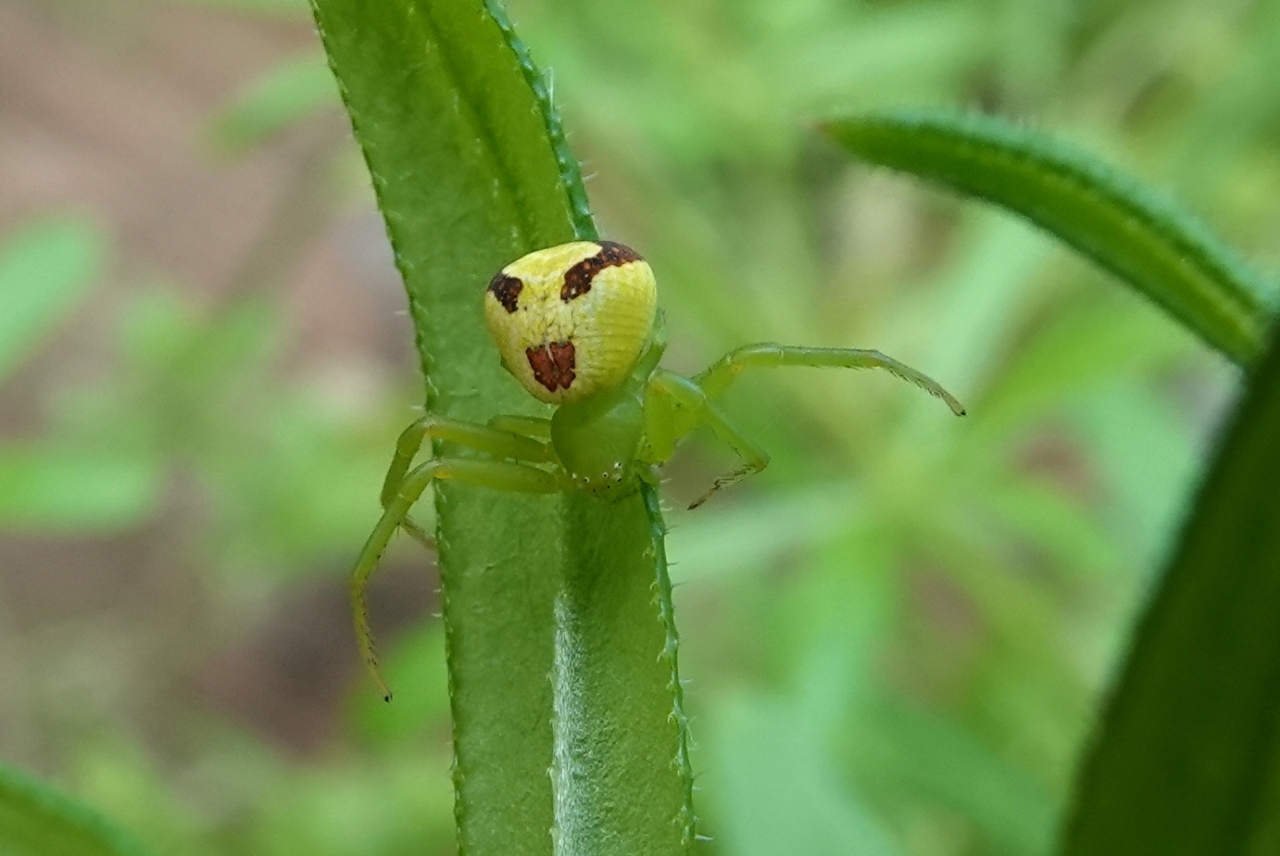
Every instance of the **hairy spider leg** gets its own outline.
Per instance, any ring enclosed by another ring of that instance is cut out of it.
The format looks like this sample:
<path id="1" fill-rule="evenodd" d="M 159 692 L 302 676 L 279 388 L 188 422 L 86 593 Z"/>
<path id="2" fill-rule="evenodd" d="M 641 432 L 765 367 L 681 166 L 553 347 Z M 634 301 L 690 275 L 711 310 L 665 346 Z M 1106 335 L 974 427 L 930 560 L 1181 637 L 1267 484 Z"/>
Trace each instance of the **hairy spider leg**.
<path id="1" fill-rule="evenodd" d="M 549 494 L 566 488 L 561 479 L 554 473 L 532 466 L 515 462 L 462 459 L 439 459 L 425 462 L 407 473 L 398 483 L 391 496 L 384 496 L 384 512 L 361 551 L 351 574 L 349 584 L 357 640 L 363 657 L 387 701 L 391 700 L 391 691 L 381 672 L 372 635 L 365 596 L 366 585 L 394 532 L 403 525 L 409 510 L 432 480 L 452 480 L 508 491 Z"/>
<path id="2" fill-rule="evenodd" d="M 404 484 L 412 462 L 428 439 L 445 440 L 498 457 L 534 463 L 551 462 L 555 459 L 549 444 L 524 434 L 492 425 L 486 426 L 429 414 L 418 419 L 403 431 L 397 441 L 396 450 L 384 480 L 380 498 L 384 513 L 382 522 L 388 520 L 391 506 L 404 491 Z M 353 576 L 352 597 L 360 646 L 371 666 L 380 685 L 385 691 L 386 687 L 380 676 L 374 653 L 363 596 L 364 582 L 376 566 L 378 558 L 397 527 L 402 529 L 429 549 L 435 549 L 435 540 L 407 514 L 411 501 L 397 517 L 397 524 L 387 531 L 369 566 L 362 570 L 359 561 Z M 522 417 L 506 417 L 515 426 L 529 427 Z M 367 558 L 362 552 L 360 562 Z"/>
<path id="3" fill-rule="evenodd" d="M 876 350 L 785 346 L 769 343 L 761 343 L 743 346 L 733 350 L 695 377 L 693 381 L 705 391 L 708 397 L 715 398 L 724 392 L 741 371 L 747 368 L 799 366 L 857 368 L 878 368 L 883 369 L 943 400 L 958 417 L 966 414 L 964 406 L 940 385 L 925 375 Z"/>
<path id="4" fill-rule="evenodd" d="M 545 420 L 527 420 L 523 417 L 497 417 L 485 426 L 429 414 L 418 419 L 404 430 L 397 441 L 395 454 L 384 479 L 380 500 L 384 510 L 395 495 L 412 462 L 428 438 L 449 441 L 498 457 L 531 462 L 549 462 L 555 459 L 548 443 L 539 441 L 524 431 L 516 431 L 494 425 L 499 419 L 510 420 L 510 425 L 528 427 L 526 423 Z M 401 528 L 429 549 L 435 549 L 434 539 L 407 515 L 401 523 Z"/>
<path id="5" fill-rule="evenodd" d="M 710 396 L 693 381 L 668 371 L 659 369 L 653 375 L 648 384 L 645 408 L 646 434 L 650 451 L 657 463 L 670 457 L 677 442 L 699 424 L 704 424 L 745 462 L 742 467 L 716 479 L 711 488 L 688 507 L 694 509 L 701 505 L 717 491 L 764 469 L 770 463 L 768 454 L 739 430 L 710 400 Z"/>

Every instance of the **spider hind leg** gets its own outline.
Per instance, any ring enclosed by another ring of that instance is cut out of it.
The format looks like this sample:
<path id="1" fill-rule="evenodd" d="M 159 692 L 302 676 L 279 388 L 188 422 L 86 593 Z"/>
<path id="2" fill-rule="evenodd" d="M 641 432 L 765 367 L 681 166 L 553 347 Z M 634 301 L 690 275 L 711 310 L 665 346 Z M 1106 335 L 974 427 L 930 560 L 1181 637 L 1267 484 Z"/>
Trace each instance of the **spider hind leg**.
<path id="1" fill-rule="evenodd" d="M 562 480 L 558 474 L 531 464 L 555 462 L 554 454 L 548 444 L 525 434 L 428 415 L 417 420 L 401 434 L 381 492 L 382 515 L 359 555 L 350 577 L 350 593 L 357 640 L 362 656 L 386 699 L 390 700 L 391 692 L 381 673 L 369 621 L 365 590 L 383 552 L 397 529 L 402 529 L 425 546 L 435 548 L 434 538 L 409 517 L 409 511 L 432 480 L 450 479 L 503 490 L 532 493 L 553 493 L 562 489 Z M 490 454 L 499 460 L 445 458 L 430 460 L 410 470 L 413 461 L 428 438 L 455 442 L 462 446 Z"/>
<path id="2" fill-rule="evenodd" d="M 539 440 L 534 423 L 545 421 L 521 417 L 496 417 L 486 426 L 429 414 L 416 420 L 402 432 L 397 441 L 396 450 L 383 482 L 380 499 L 384 510 L 395 496 L 413 461 L 427 440 L 448 441 L 501 458 L 530 462 L 548 462 L 555 459 L 547 443 Z M 401 529 L 430 550 L 435 551 L 435 539 L 406 514 L 400 525 Z"/>

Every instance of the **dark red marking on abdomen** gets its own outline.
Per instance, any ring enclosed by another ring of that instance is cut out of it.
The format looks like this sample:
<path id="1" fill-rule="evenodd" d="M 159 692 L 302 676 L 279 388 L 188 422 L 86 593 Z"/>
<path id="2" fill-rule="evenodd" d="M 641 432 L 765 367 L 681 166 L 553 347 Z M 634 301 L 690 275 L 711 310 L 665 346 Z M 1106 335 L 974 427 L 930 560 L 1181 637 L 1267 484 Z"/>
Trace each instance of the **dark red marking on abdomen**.
<path id="1" fill-rule="evenodd" d="M 575 348 L 573 342 L 551 342 L 544 346 L 537 346 L 526 349 L 526 355 L 536 380 L 551 392 L 555 392 L 560 389 L 568 389 L 576 378 L 575 367 Z"/>
<path id="2" fill-rule="evenodd" d="M 640 255 L 632 249 L 616 242 L 599 241 L 600 251 L 595 255 L 579 262 L 566 271 L 560 297 L 564 302 L 568 302 L 590 291 L 593 278 L 603 269 L 641 260 Z"/>
<path id="3" fill-rule="evenodd" d="M 516 313 L 518 306 L 518 297 L 524 287 L 522 281 L 518 278 L 507 275 L 499 272 L 492 280 L 488 287 L 489 291 L 493 293 L 495 297 L 508 313 Z"/>

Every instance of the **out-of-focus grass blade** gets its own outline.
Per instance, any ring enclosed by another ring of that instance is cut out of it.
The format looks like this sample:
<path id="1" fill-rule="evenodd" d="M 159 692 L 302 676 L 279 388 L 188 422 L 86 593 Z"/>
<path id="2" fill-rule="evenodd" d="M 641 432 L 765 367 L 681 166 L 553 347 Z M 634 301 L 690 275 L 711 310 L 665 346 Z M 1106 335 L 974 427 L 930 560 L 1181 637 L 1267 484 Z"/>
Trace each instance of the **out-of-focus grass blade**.
<path id="1" fill-rule="evenodd" d="M 778 854 L 851 854 L 855 856 L 899 856 L 891 837 L 831 763 L 830 753 L 813 732 L 804 727 L 805 714 L 789 699 L 746 698 L 727 706 L 716 725 L 710 749 L 715 790 L 722 805 L 719 838 L 728 845 L 728 852 L 742 856 L 774 856 Z"/>
<path id="2" fill-rule="evenodd" d="M 1100 734 L 1084 766 L 1064 849 L 1065 856 L 1268 854 L 1280 852 L 1280 628 L 1280 378 L 1280 343 L 1273 342 L 1232 420 L 1182 536 L 1178 550 L 1140 624 L 1126 666 L 1103 719 Z"/>
<path id="3" fill-rule="evenodd" d="M 1271 312 L 1269 289 L 1193 218 L 1092 157 L 1039 134 L 991 118 L 936 112 L 892 112 L 830 121 L 824 127 L 831 138 L 862 160 L 907 172 L 1021 214 L 1138 289 L 1231 359 L 1246 365 L 1257 357 Z"/>
<path id="4" fill-rule="evenodd" d="M 1158 573 L 1190 505 L 1207 452 L 1187 422 L 1183 407 L 1162 397 L 1146 385 L 1129 378 L 1099 391 L 1071 407 L 1070 419 L 1080 433 L 1098 470 L 1098 485 L 1106 501 L 1102 510 L 1116 545 L 1123 548 L 1126 562 L 1141 579 L 1151 579 Z"/>
<path id="5" fill-rule="evenodd" d="M 320 107 L 332 105 L 333 79 L 321 56 L 307 55 L 284 61 L 264 73 L 234 99 L 213 121 L 210 130 L 215 143 L 231 152 L 243 151 L 281 131 Z"/>
<path id="6" fill-rule="evenodd" d="M 276 18 L 298 18 L 306 14 L 307 8 L 307 0 L 180 0 L 191 5 L 197 5 L 241 11 Z"/>
<path id="7" fill-rule="evenodd" d="M 8 856 L 142 856 L 145 852 L 140 846 L 93 811 L 24 775 L 0 764 L 0 852 Z"/>
<path id="8" fill-rule="evenodd" d="M 904 700 L 872 697 L 862 703 L 846 732 L 845 741 L 869 794 L 883 793 L 886 800 L 905 792 L 935 801 L 969 819 L 985 840 L 986 847 L 975 847 L 972 852 L 1000 854 L 1048 854 L 1052 849 L 1056 827 L 1055 804 L 1047 788 L 1027 772 L 1007 763 L 1000 754 L 954 721 Z"/>
<path id="9" fill-rule="evenodd" d="M 157 460 L 134 455 L 101 453 L 83 449 L 52 447 L 22 447 L 0 446 L 0 525 L 39 529 L 45 531 L 77 531 L 120 528 L 137 522 L 154 508 L 159 494 L 161 474 Z"/>
<path id="10" fill-rule="evenodd" d="M 29 224 L 10 236 L 0 248 L 0 381 L 15 368 L 87 290 L 99 274 L 104 254 L 104 242 L 94 226 L 79 220 L 51 220 Z"/>
<path id="11" fill-rule="evenodd" d="M 435 490 L 454 736 L 459 851 L 470 854 L 685 853 L 693 840 L 692 790 L 675 660 L 676 648 L 657 499 L 649 489 L 624 501 L 604 504 L 583 494 L 534 498 L 463 485 L 441 485 Z M 436 413 L 480 422 L 498 413 L 547 413 L 502 370 L 482 317 L 482 292 L 495 271 L 528 251 L 596 234 L 576 165 L 565 145 L 545 85 L 496 4 L 473 0 L 312 0 L 316 21 L 366 161 L 407 290 L 427 382 L 427 406 Z"/>

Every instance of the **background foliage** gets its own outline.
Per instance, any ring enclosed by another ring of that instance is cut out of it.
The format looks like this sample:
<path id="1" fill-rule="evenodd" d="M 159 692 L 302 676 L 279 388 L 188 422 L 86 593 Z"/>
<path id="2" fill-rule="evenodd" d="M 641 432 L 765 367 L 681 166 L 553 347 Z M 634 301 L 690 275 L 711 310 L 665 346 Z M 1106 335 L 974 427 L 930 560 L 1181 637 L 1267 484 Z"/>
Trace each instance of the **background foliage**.
<path id="1" fill-rule="evenodd" d="M 710 853 L 1045 854 L 1098 701 L 1238 379 L 1233 370 L 1166 319 L 1021 223 L 855 165 L 811 130 L 815 115 L 909 104 L 959 105 L 1027 118 L 1176 193 L 1265 268 L 1273 266 L 1280 212 L 1274 81 L 1280 2 L 872 2 L 721 0 L 684 4 L 513 0 L 509 10 L 540 63 L 551 70 L 604 234 L 639 246 L 657 268 L 672 327 L 671 363 L 687 371 L 750 339 L 878 347 L 935 375 L 970 407 L 963 425 L 889 379 L 802 371 L 754 379 L 726 405 L 775 456 L 769 471 L 693 515 L 674 511 L 670 538 L 704 824 Z M 119 818 L 157 853 L 447 853 L 453 848 L 443 661 L 428 558 L 402 543 L 375 595 L 398 702 L 384 708 L 356 670 L 341 577 L 374 515 L 380 469 L 419 389 L 399 289 L 358 161 L 303 7 L 281 0 L 186 4 L 141 0 L 91 9 L 47 0 L 14 0 L 0 9 L 0 280 L 5 298 L 0 363 L 0 756 Z M 728 463 L 711 444 L 696 444 L 673 465 L 668 490 L 677 509 Z"/>

